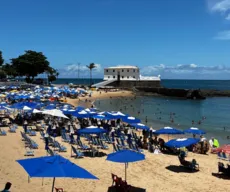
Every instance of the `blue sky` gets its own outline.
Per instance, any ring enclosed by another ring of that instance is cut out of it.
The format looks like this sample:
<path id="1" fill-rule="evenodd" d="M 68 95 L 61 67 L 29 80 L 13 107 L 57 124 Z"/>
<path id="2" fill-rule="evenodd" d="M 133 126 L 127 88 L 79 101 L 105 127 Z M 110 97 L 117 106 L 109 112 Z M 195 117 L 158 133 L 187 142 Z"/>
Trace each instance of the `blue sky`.
<path id="1" fill-rule="evenodd" d="M 48 58 L 52 66 L 60 71 L 60 77 L 77 77 L 77 63 L 81 62 L 81 77 L 88 77 L 89 74 L 85 66 L 92 62 L 97 63 L 97 69 L 94 70 L 94 77 L 102 77 L 104 67 L 120 65 L 132 65 L 139 66 L 143 75 L 159 75 L 163 78 L 223 79 L 230 79 L 230 0 L 67 0 L 63 1 L 55 0 L 41 0 L 37 1 L 25 0 L 8 0 L 1 2 L 0 10 L 0 21 L 1 25 L 0 40 L 0 48 L 3 52 L 4 57 L 7 62 L 11 57 L 16 57 L 20 54 L 29 49 L 43 52 Z"/>

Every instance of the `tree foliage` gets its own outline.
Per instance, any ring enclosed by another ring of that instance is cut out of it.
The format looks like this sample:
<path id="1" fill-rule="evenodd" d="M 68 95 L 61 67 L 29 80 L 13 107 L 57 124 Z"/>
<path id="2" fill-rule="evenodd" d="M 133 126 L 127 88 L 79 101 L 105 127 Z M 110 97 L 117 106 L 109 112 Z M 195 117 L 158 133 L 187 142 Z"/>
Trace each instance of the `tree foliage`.
<path id="1" fill-rule="evenodd" d="M 0 79 L 2 79 L 6 78 L 6 74 L 4 70 L 0 69 Z"/>
<path id="2" fill-rule="evenodd" d="M 15 68 L 13 67 L 15 66 L 10 65 L 12 64 L 7 63 L 2 66 L 2 70 L 4 71 L 6 75 L 10 77 L 14 77 L 14 78 L 18 76 L 18 74 Z"/>
<path id="3" fill-rule="evenodd" d="M 90 70 L 90 87 L 92 84 L 92 71 L 95 67 L 96 69 L 96 67 L 95 63 L 91 63 L 88 65 L 85 66 Z"/>
<path id="4" fill-rule="evenodd" d="M 20 76 L 26 76 L 26 81 L 29 82 L 33 82 L 35 76 L 36 77 L 38 75 L 43 73 L 51 68 L 47 59 L 42 52 L 38 52 L 30 50 L 24 52 L 24 54 L 19 56 L 16 58 L 11 59 L 11 64 L 13 69 L 15 69 L 19 77 Z"/>
<path id="5" fill-rule="evenodd" d="M 4 60 L 2 55 L 2 51 L 0 51 L 0 65 L 1 67 L 4 63 Z"/>
<path id="6" fill-rule="evenodd" d="M 48 79 L 49 83 L 55 81 L 59 75 L 59 74 L 58 70 L 54 69 L 50 67 L 49 67 L 47 71 L 46 72 L 48 76 Z"/>

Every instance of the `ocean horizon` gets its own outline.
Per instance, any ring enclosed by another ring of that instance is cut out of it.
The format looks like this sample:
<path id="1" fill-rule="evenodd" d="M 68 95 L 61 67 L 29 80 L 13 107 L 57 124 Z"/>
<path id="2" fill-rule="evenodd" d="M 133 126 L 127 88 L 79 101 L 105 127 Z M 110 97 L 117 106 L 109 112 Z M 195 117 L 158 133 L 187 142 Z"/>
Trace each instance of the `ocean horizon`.
<path id="1" fill-rule="evenodd" d="M 202 80 L 196 79 L 198 80 L 184 79 L 162 79 L 161 81 L 161 85 L 164 87 L 169 88 L 188 89 L 206 89 L 211 90 L 209 89 L 216 90 L 230 90 L 230 80 Z M 88 78 L 58 78 L 57 80 L 52 83 L 55 84 L 67 84 L 71 83 L 75 84 L 88 85 L 90 84 L 90 79 Z M 101 78 L 93 78 L 92 80 L 93 84 L 103 81 L 103 79 Z"/>

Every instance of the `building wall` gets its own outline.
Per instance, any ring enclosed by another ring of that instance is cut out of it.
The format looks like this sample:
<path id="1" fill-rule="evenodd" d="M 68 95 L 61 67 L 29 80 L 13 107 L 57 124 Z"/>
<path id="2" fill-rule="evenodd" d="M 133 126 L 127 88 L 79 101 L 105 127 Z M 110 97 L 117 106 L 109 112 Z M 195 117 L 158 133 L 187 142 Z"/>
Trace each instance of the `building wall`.
<path id="1" fill-rule="evenodd" d="M 120 79 L 121 81 L 125 80 L 128 81 L 139 80 L 140 76 L 139 71 L 139 69 L 127 68 L 118 68 L 120 69 L 114 68 L 115 69 L 110 68 L 106 68 L 105 70 L 104 68 L 104 80 L 111 80 L 116 79 L 117 81 L 119 72 L 120 74 Z"/>
<path id="2" fill-rule="evenodd" d="M 137 87 L 146 88 L 144 87 L 149 88 L 157 88 L 161 87 L 160 81 L 140 81 L 132 80 L 134 81 L 129 80 L 119 81 L 113 82 L 107 85 L 108 86 L 112 86 L 122 88 L 130 88 Z"/>

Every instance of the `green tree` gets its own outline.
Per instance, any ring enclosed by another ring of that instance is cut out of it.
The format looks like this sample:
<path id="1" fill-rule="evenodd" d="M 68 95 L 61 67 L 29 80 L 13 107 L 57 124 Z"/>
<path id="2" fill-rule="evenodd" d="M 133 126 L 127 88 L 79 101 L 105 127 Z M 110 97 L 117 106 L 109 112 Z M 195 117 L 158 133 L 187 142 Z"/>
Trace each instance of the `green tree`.
<path id="1" fill-rule="evenodd" d="M 48 79 L 49 83 L 55 81 L 59 75 L 59 74 L 58 70 L 54 69 L 50 67 L 49 67 L 47 71 L 46 72 L 48 76 Z"/>
<path id="2" fill-rule="evenodd" d="M 1 67 L 4 63 L 4 60 L 2 55 L 2 51 L 0 51 L 0 65 Z"/>
<path id="3" fill-rule="evenodd" d="M 30 50 L 24 52 L 24 54 L 19 56 L 16 58 L 11 59 L 12 66 L 16 71 L 18 74 L 18 76 L 24 76 L 26 77 L 26 81 L 29 83 L 33 82 L 35 76 L 36 77 L 38 75 L 43 73 L 50 68 L 49 63 L 49 62 L 46 57 L 42 52 L 38 52 Z"/>
<path id="4" fill-rule="evenodd" d="M 90 70 L 90 87 L 92 84 L 92 71 L 95 67 L 96 69 L 96 67 L 95 63 L 91 63 L 88 65 L 85 66 Z"/>
<path id="5" fill-rule="evenodd" d="M 2 79 L 6 78 L 6 74 L 4 70 L 0 69 L 0 79 Z"/>
<path id="6" fill-rule="evenodd" d="M 2 70 L 6 73 L 6 75 L 10 77 L 14 77 L 14 78 L 18 76 L 18 74 L 16 70 L 11 64 L 7 63 L 2 66 Z"/>

